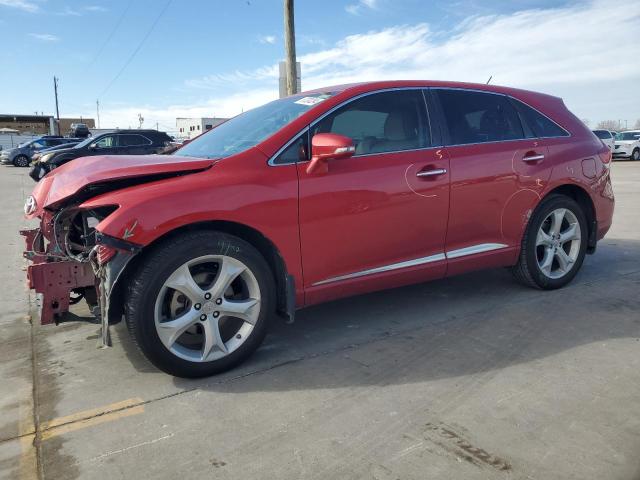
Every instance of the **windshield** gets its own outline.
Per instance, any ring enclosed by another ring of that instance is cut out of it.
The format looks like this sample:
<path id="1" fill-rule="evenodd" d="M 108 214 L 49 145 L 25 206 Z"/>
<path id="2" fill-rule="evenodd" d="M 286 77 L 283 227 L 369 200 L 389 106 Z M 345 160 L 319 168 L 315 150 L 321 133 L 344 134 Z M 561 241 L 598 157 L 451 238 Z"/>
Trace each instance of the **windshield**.
<path id="1" fill-rule="evenodd" d="M 621 132 L 623 133 L 618 133 L 616 136 L 616 140 L 637 140 L 640 136 L 640 132 Z"/>
<path id="2" fill-rule="evenodd" d="M 307 111 L 314 106 L 334 95 L 334 93 L 318 93 L 305 96 L 297 96 L 280 99 L 248 111 L 221 124 L 205 134 L 198 137 L 174 153 L 176 155 L 203 158 L 214 158 L 227 157 L 249 149 L 264 140 Z"/>

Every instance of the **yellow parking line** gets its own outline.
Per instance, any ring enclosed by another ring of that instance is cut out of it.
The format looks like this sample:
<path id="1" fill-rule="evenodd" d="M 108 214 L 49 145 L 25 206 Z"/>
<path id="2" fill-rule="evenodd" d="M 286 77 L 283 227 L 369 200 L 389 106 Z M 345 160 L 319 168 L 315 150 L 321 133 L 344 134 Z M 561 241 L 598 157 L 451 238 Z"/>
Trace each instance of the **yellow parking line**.
<path id="1" fill-rule="evenodd" d="M 42 424 L 42 432 L 41 437 L 43 441 L 59 435 L 104 423 L 139 414 L 144 412 L 144 401 L 140 398 L 132 398 L 123 401 L 92 409 L 57 418 Z"/>

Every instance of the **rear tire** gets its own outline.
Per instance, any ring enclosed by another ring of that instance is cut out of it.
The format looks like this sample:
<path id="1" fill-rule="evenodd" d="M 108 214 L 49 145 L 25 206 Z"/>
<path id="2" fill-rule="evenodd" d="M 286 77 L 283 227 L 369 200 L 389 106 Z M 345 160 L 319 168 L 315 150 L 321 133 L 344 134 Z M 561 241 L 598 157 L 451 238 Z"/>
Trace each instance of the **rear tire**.
<path id="1" fill-rule="evenodd" d="M 636 148 L 637 149 L 634 149 L 631 155 L 631 160 L 636 161 L 640 160 L 640 149 Z"/>
<path id="2" fill-rule="evenodd" d="M 587 250 L 588 228 L 585 214 L 579 204 L 571 198 L 561 194 L 553 194 L 542 201 L 535 211 L 530 220 L 522 240 L 520 256 L 518 262 L 512 269 L 514 276 L 521 282 L 531 287 L 548 290 L 560 288 L 564 286 L 573 279 L 582 265 Z"/>
<path id="3" fill-rule="evenodd" d="M 25 155 L 19 155 L 15 157 L 13 162 L 15 167 L 28 167 L 30 162 L 28 157 Z"/>
<path id="4" fill-rule="evenodd" d="M 261 254 L 246 241 L 228 234 L 210 231 L 187 233 L 173 237 L 149 251 L 140 265 L 130 279 L 125 308 L 125 320 L 130 333 L 143 354 L 159 369 L 174 376 L 192 378 L 208 376 L 228 370 L 247 359 L 259 346 L 266 335 L 268 323 L 275 309 L 275 296 L 273 275 Z"/>

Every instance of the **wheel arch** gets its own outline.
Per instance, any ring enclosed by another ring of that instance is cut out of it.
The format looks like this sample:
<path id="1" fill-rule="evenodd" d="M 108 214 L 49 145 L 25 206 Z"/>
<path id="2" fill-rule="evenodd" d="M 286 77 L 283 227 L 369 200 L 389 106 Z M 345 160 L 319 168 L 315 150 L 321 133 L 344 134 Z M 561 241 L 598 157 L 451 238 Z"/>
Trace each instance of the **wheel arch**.
<path id="1" fill-rule="evenodd" d="M 595 205 L 589 193 L 581 186 L 574 184 L 564 184 L 555 187 L 542 197 L 541 202 L 553 194 L 559 194 L 571 198 L 579 204 L 585 214 L 589 231 L 588 234 L 587 253 L 594 253 L 597 241 L 597 227 Z"/>
<path id="2" fill-rule="evenodd" d="M 254 228 L 241 223 L 219 220 L 210 220 L 180 226 L 163 234 L 144 247 L 125 267 L 113 289 L 109 297 L 109 309 L 110 323 L 115 323 L 121 320 L 129 277 L 133 274 L 152 250 L 171 238 L 191 232 L 207 230 L 225 233 L 233 235 L 246 241 L 258 250 L 268 264 L 274 278 L 276 289 L 276 310 L 283 315 L 288 315 L 291 319 L 293 314 L 291 299 L 295 297 L 295 288 L 287 270 L 285 262 L 280 252 L 274 243 L 259 231 Z"/>

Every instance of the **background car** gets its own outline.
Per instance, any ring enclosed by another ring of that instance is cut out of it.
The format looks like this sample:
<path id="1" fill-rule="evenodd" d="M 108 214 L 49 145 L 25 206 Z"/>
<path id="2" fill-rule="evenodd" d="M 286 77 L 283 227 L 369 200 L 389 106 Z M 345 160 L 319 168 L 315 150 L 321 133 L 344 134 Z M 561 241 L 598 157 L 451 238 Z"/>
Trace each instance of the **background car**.
<path id="1" fill-rule="evenodd" d="M 153 130 L 118 130 L 101 134 L 95 137 L 89 137 L 74 147 L 50 152 L 41 156 L 34 164 L 30 172 L 30 175 L 36 182 L 50 171 L 76 158 L 99 155 L 141 155 L 162 153 L 162 150 L 171 144 L 172 140 L 170 136 L 164 132 Z"/>
<path id="2" fill-rule="evenodd" d="M 614 148 L 614 141 L 615 137 L 613 133 L 607 130 L 601 129 L 597 130 L 593 130 L 593 132 L 598 138 L 602 140 L 605 145 L 607 145 L 612 151 Z"/>
<path id="3" fill-rule="evenodd" d="M 629 158 L 636 161 L 640 159 L 640 130 L 632 130 L 618 133 L 615 139 L 615 144 L 613 152 L 613 158 Z"/>
<path id="4" fill-rule="evenodd" d="M 69 135 L 74 137 L 82 139 L 91 136 L 91 134 L 87 125 L 83 123 L 71 123 Z"/>
<path id="5" fill-rule="evenodd" d="M 44 136 L 24 143 L 15 148 L 3 150 L 0 156 L 0 162 L 4 164 L 12 164 L 19 167 L 25 167 L 29 166 L 32 157 L 35 153 L 44 149 L 69 143 L 77 142 L 79 140 L 75 138 L 69 138 L 58 136 Z"/>

